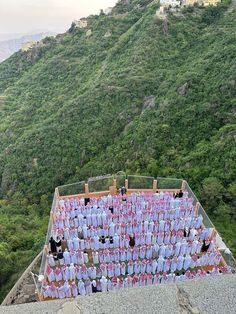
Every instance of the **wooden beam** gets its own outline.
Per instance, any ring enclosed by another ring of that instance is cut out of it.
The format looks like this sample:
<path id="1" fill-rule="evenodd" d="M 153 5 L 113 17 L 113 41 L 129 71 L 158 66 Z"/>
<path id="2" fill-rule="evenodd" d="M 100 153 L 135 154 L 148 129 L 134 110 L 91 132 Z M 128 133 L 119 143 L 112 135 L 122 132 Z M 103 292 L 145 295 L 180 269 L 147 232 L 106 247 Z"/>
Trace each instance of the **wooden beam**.
<path id="1" fill-rule="evenodd" d="M 113 181 L 114 193 L 117 194 L 117 181 L 114 177 Z"/>
<path id="2" fill-rule="evenodd" d="M 195 206 L 195 216 L 198 216 L 200 205 L 200 204 L 198 201 Z"/>
<path id="3" fill-rule="evenodd" d="M 50 213 L 50 215 L 52 220 L 55 225 L 56 222 L 56 218 L 54 213 L 53 212 L 52 210 Z"/>
<path id="4" fill-rule="evenodd" d="M 128 179 L 125 179 L 125 187 L 128 192 Z"/>
<path id="5" fill-rule="evenodd" d="M 111 186 L 109 186 L 109 194 L 114 195 L 115 195 L 115 189 L 113 185 Z"/>
<path id="6" fill-rule="evenodd" d="M 105 196 L 109 194 L 110 192 L 108 189 L 107 191 L 91 192 L 88 194 L 90 198 L 95 197 Z M 61 198 L 65 200 L 67 198 L 79 198 L 79 199 L 87 197 L 85 193 L 81 194 L 78 194 L 62 196 Z M 134 192 L 153 192 L 153 189 L 128 189 L 127 194 L 129 194 L 129 195 Z M 157 191 L 170 192 L 175 193 L 179 191 L 179 189 L 160 189 Z"/>
<path id="7" fill-rule="evenodd" d="M 86 198 L 89 198 L 89 187 L 88 183 L 85 183 L 85 194 Z"/>
<path id="8" fill-rule="evenodd" d="M 153 180 L 153 192 L 156 192 L 157 188 L 157 180 Z"/>
<path id="9" fill-rule="evenodd" d="M 186 190 L 187 182 L 188 181 L 183 180 L 182 182 L 182 186 L 181 187 L 182 191 L 185 191 Z"/>
<path id="10" fill-rule="evenodd" d="M 56 198 L 59 199 L 60 197 L 59 191 L 58 187 L 56 188 L 55 189 Z"/>
<path id="11" fill-rule="evenodd" d="M 44 299 L 43 294 L 38 291 L 36 295 L 37 295 L 38 302 L 39 301 L 41 302 L 44 301 Z"/>
<path id="12" fill-rule="evenodd" d="M 48 245 L 44 245 L 44 249 L 46 256 L 49 252 L 49 248 Z"/>
<path id="13" fill-rule="evenodd" d="M 211 240 L 212 240 L 216 237 L 217 233 L 217 232 L 214 228 L 211 234 L 210 239 Z"/>

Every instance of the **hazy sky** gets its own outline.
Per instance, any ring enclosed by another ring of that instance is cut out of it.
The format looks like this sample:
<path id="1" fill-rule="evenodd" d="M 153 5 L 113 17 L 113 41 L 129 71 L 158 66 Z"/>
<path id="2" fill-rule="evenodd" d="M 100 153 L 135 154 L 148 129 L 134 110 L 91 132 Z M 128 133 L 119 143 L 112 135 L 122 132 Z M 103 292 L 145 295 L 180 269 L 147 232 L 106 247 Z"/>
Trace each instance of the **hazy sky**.
<path id="1" fill-rule="evenodd" d="M 105 9 L 106 8 L 114 5 L 118 0 L 0 0 L 0 33 L 23 33 L 41 29 L 49 30 L 59 32 L 64 31 L 69 28 L 71 22 L 75 19 L 95 13 L 98 13 L 101 8 Z"/>

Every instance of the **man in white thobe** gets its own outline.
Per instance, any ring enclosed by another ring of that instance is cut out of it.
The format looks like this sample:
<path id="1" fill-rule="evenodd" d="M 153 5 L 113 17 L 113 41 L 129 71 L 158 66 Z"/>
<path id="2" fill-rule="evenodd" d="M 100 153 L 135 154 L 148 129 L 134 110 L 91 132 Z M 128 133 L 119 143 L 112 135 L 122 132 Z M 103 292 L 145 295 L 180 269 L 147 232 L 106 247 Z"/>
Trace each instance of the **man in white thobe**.
<path id="1" fill-rule="evenodd" d="M 103 275 L 101 279 L 100 278 L 101 288 L 102 292 L 106 292 L 107 290 L 107 280 Z"/>

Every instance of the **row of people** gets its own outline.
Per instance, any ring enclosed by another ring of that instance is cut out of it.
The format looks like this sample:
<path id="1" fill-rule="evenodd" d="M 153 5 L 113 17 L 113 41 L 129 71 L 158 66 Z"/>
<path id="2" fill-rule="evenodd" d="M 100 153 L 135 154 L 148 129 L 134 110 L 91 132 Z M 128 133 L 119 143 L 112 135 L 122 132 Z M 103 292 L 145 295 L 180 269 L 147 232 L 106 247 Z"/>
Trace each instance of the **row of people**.
<path id="1" fill-rule="evenodd" d="M 168 257 L 176 255 L 176 256 L 189 254 L 190 255 L 198 254 L 201 252 L 211 252 L 216 249 L 214 241 L 197 241 L 199 240 L 190 241 L 182 240 L 182 242 L 179 242 L 175 245 L 170 244 L 168 245 L 163 245 L 159 246 L 158 244 L 152 245 L 146 245 L 130 247 L 128 249 L 122 248 L 108 249 L 104 249 L 99 251 L 93 250 L 92 255 L 93 263 L 96 264 L 103 262 L 120 261 L 125 261 L 156 257 L 159 256 Z M 66 248 L 63 253 L 59 252 L 56 256 L 50 253 L 47 258 L 50 266 L 55 266 L 57 260 L 60 265 L 68 265 L 72 263 L 81 265 L 85 263 L 86 265 L 89 261 L 88 252 L 81 250 L 76 251 L 74 250 L 69 251 Z"/>
<path id="2" fill-rule="evenodd" d="M 69 250 L 75 250 L 75 251 L 87 249 L 92 249 L 96 250 L 108 248 L 124 248 L 128 249 L 131 245 L 132 238 L 134 242 L 134 245 L 138 246 L 143 245 L 150 245 L 175 244 L 184 240 L 189 241 L 201 240 L 202 241 L 211 238 L 213 229 L 207 228 L 203 229 L 199 229 L 198 231 L 195 229 L 186 230 L 182 230 L 178 232 L 173 232 L 153 233 L 149 232 L 140 234 L 139 233 L 133 234 L 120 236 L 116 234 L 112 237 L 100 236 L 96 235 L 88 239 L 81 239 L 77 237 L 67 240 L 67 246 Z"/>
<path id="3" fill-rule="evenodd" d="M 105 203 L 101 201 L 103 198 L 98 199 L 94 198 L 85 206 L 69 207 L 60 206 L 55 212 L 56 217 L 63 220 L 71 218 L 77 218 L 81 222 L 84 217 L 87 218 L 91 225 L 105 224 L 111 222 L 111 218 L 116 219 L 120 216 L 120 220 L 124 219 L 124 221 L 132 221 L 135 215 L 141 218 L 141 214 L 144 221 L 147 214 L 149 219 L 153 215 L 154 220 L 169 219 L 175 219 L 186 216 L 194 215 L 194 211 L 192 199 L 184 198 L 180 201 L 173 198 L 168 201 L 164 201 L 156 199 L 154 194 L 144 195 L 141 202 L 136 201 L 132 202 L 131 197 L 124 203 L 122 198 L 118 196 L 112 196 L 104 197 L 110 199 L 110 203 Z M 59 201 L 61 203 L 65 205 L 65 201 L 63 199 Z M 178 203 L 176 207 L 176 202 Z"/>
<path id="4" fill-rule="evenodd" d="M 183 272 L 182 274 L 178 273 L 164 273 L 162 274 L 158 273 L 152 274 L 151 272 L 147 274 L 146 273 L 136 274 L 133 276 L 129 275 L 125 278 L 119 278 L 116 276 L 107 279 L 104 275 L 101 279 L 93 280 L 88 279 L 84 280 L 78 280 L 78 283 L 74 280 L 70 282 L 66 279 L 63 283 L 55 284 L 54 282 L 50 282 L 46 281 L 43 283 L 42 290 L 44 298 L 68 298 L 75 297 L 78 295 L 89 295 L 95 292 L 104 292 L 118 289 L 123 288 L 135 286 L 143 286 L 147 285 L 165 283 L 176 282 L 180 282 L 196 278 L 203 278 L 207 276 L 215 275 L 219 275 L 230 272 L 230 269 L 223 267 L 218 267 L 216 266 L 207 272 L 201 269 Z"/>
<path id="5" fill-rule="evenodd" d="M 115 238 L 121 243 L 117 246 L 123 247 L 122 246 L 128 245 L 129 235 L 134 234 L 137 242 L 141 244 L 148 243 L 148 241 L 151 243 L 156 243 L 171 242 L 173 243 L 177 241 L 187 234 L 189 240 L 193 240 L 196 235 L 199 235 L 199 238 L 203 240 L 210 237 L 213 230 L 212 228 L 204 228 L 198 225 L 196 227 L 192 228 L 185 227 L 177 230 L 157 232 L 154 230 L 153 232 L 149 231 L 140 233 L 141 232 L 133 232 L 121 234 L 117 233 L 109 233 L 108 230 L 101 228 L 91 230 L 86 228 L 85 232 L 79 229 L 75 228 L 72 229 L 66 228 L 60 231 L 59 229 L 55 229 L 51 232 L 54 239 L 59 239 L 66 240 L 70 242 L 76 240 L 82 243 L 85 242 L 91 243 L 94 242 L 101 237 L 110 237 Z M 125 245 L 125 240 L 127 242 Z"/>
<path id="6" fill-rule="evenodd" d="M 132 222 L 116 222 L 112 221 L 108 224 L 103 224 L 96 226 L 92 226 L 84 219 L 80 226 L 78 223 L 78 221 L 72 220 L 64 224 L 56 221 L 53 227 L 53 232 L 57 232 L 63 234 L 66 240 L 70 238 L 71 230 L 75 230 L 85 238 L 90 237 L 97 233 L 101 234 L 105 236 L 114 236 L 114 234 L 122 235 L 126 234 L 135 233 L 158 232 L 166 232 L 182 230 L 186 228 L 192 228 L 199 229 L 202 225 L 203 221 L 203 217 L 201 216 L 195 217 L 179 218 L 175 220 L 165 220 L 163 219 L 158 222 L 151 219 L 142 221 L 135 220 Z"/>
<path id="7" fill-rule="evenodd" d="M 136 221 L 138 223 L 147 220 L 153 221 L 157 223 L 163 220 L 171 220 L 184 219 L 189 217 L 194 218 L 196 215 L 196 211 L 194 207 L 188 208 L 179 208 L 159 211 L 152 208 L 152 207 L 142 211 L 140 210 L 132 211 L 131 209 L 127 210 L 122 207 L 117 210 L 117 213 L 114 213 L 114 208 L 110 207 L 109 211 L 107 213 L 105 210 L 101 213 L 93 213 L 85 215 L 81 213 L 75 214 L 75 217 L 71 218 L 71 215 L 68 213 L 55 211 L 56 223 L 58 228 L 71 227 L 75 226 L 76 227 L 86 225 L 95 227 L 110 224 L 112 221 L 116 223 L 122 223 L 126 222 L 131 223 Z"/>
<path id="8" fill-rule="evenodd" d="M 175 208 L 181 206 L 192 206 L 192 198 L 188 197 L 188 192 L 183 192 L 183 197 L 176 199 L 172 192 L 165 192 L 161 191 L 160 193 L 147 192 L 137 193 L 133 192 L 130 196 L 124 195 L 109 195 L 97 198 L 88 199 L 80 198 L 61 198 L 59 201 L 59 205 L 58 209 L 67 211 L 68 212 L 75 210 L 82 211 L 86 211 L 87 214 L 91 207 L 96 211 L 100 209 L 107 208 L 111 206 L 117 207 L 122 204 L 123 205 L 137 205 L 138 208 L 144 208 L 151 203 L 156 205 L 160 205 L 160 207 L 167 207 Z"/>
<path id="9" fill-rule="evenodd" d="M 98 267 L 93 264 L 89 268 L 85 264 L 81 265 L 75 265 L 71 262 L 70 266 L 65 266 L 53 268 L 48 265 L 46 271 L 47 277 L 50 282 L 55 281 L 67 280 L 84 279 L 92 278 L 91 279 L 99 278 L 102 276 L 108 277 L 119 276 L 124 276 L 128 273 L 130 275 L 134 274 L 145 273 L 166 272 L 170 271 L 172 272 L 179 271 L 183 269 L 186 271 L 187 269 L 191 268 L 207 266 L 214 266 L 219 265 L 221 259 L 221 255 L 216 251 L 214 251 L 200 256 L 196 254 L 192 256 L 191 255 L 181 256 L 183 255 L 177 256 L 164 258 L 163 256 L 160 256 L 156 259 L 131 260 L 126 263 L 124 262 L 120 263 L 119 261 L 115 262 L 106 263 L 102 262 Z"/>
<path id="10" fill-rule="evenodd" d="M 119 248 L 120 249 L 128 249 L 135 246 L 147 246 L 151 245 L 155 246 L 156 250 L 161 246 L 166 245 L 187 246 L 191 246 L 196 251 L 198 247 L 202 245 L 203 241 L 211 243 L 214 243 L 214 240 L 209 241 L 209 239 L 212 235 L 213 229 L 207 228 L 203 229 L 198 229 L 200 230 L 193 229 L 176 232 L 172 232 L 154 233 L 148 232 L 145 234 L 135 234 L 120 236 L 115 233 L 114 237 L 94 236 L 88 239 L 81 239 L 77 237 L 65 241 L 64 238 L 61 241 L 58 236 L 56 242 L 51 236 L 50 243 L 50 250 L 53 254 L 61 250 L 65 251 L 66 247 L 70 251 L 88 250 L 90 249 L 94 250 L 111 249 Z"/>

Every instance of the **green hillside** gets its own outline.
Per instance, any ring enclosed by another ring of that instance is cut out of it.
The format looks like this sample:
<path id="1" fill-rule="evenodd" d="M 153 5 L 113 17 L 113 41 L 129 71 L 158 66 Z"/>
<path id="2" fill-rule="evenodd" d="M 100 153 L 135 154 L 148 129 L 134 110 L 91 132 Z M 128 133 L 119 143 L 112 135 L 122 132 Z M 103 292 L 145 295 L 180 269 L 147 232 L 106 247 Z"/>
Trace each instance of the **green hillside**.
<path id="1" fill-rule="evenodd" d="M 119 1 L 111 15 L 88 16 L 88 27 L 79 30 L 73 23 L 68 32 L 55 38 L 47 38 L 34 48 L 26 52 L 18 52 L 0 65 L 0 247 L 0 299 L 4 295 L 20 273 L 40 250 L 46 233 L 52 195 L 55 186 L 121 170 L 134 174 L 185 178 L 190 184 L 231 250 L 236 253 L 236 164 L 236 126 L 235 121 L 236 109 L 236 22 L 234 9 L 229 10 L 230 3 L 226 1 L 216 7 L 200 7 L 188 8 L 178 13 L 169 13 L 166 21 L 158 19 L 155 14 L 159 4 L 148 0 Z"/>

